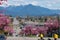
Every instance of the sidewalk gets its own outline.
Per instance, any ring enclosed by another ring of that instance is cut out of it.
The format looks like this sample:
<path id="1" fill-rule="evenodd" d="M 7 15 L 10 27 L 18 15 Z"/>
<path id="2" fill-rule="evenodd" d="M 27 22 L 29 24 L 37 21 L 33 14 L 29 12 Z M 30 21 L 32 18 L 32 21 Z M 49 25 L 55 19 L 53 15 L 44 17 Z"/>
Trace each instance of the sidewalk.
<path id="1" fill-rule="evenodd" d="M 38 37 L 7 37 L 7 40 L 38 40 L 40 38 Z M 49 38 L 47 38 L 43 38 L 46 40 Z M 53 40 L 53 38 L 50 38 L 51 39 Z M 59 40 L 60 40 L 60 38 L 58 39 Z"/>

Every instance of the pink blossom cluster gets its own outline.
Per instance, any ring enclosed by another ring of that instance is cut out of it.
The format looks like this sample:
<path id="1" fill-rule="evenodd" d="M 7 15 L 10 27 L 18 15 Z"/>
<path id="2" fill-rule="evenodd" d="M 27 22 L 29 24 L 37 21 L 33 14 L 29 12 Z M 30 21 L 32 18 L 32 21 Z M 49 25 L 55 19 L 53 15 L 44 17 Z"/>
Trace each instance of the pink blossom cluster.
<path id="1" fill-rule="evenodd" d="M 25 33 L 26 35 L 33 34 L 37 35 L 38 34 L 43 33 L 44 35 L 44 32 L 47 33 L 48 28 L 43 26 L 41 28 L 40 26 L 34 27 L 32 25 L 30 26 L 31 25 L 27 26 L 29 25 L 26 26 L 22 29 L 20 33 L 23 34 Z"/>
<path id="2" fill-rule="evenodd" d="M 13 28 L 8 25 L 12 22 L 11 21 L 10 18 L 7 16 L 3 14 L 0 14 L 0 28 L 3 28 L 4 31 L 12 32 L 13 30 Z"/>
<path id="3" fill-rule="evenodd" d="M 45 22 L 45 26 L 49 27 L 50 28 L 58 28 L 59 27 L 59 23 L 57 19 L 53 19 L 55 20 L 48 20 Z"/>

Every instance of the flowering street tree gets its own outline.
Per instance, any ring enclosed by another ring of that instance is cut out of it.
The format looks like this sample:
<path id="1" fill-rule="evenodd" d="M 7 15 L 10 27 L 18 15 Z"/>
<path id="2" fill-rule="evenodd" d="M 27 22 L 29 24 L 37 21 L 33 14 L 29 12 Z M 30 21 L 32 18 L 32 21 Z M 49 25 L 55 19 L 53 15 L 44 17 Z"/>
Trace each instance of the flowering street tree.
<path id="1" fill-rule="evenodd" d="M 42 33 L 45 35 L 46 33 L 47 35 L 47 32 L 48 28 L 43 26 L 41 27 L 37 27 L 39 26 L 34 27 L 30 25 L 31 26 L 26 26 L 22 29 L 21 33 L 23 34 L 30 35 L 36 35 Z"/>
<path id="2" fill-rule="evenodd" d="M 58 19 L 56 17 L 54 20 L 50 19 L 45 22 L 45 26 L 49 28 L 48 31 L 48 33 L 52 35 L 54 33 L 52 32 L 57 33 L 56 31 L 57 31 L 59 26 Z"/>
<path id="3" fill-rule="evenodd" d="M 5 14 L 0 14 L 0 30 L 4 32 L 2 33 L 6 32 L 10 32 L 14 30 L 11 30 L 14 28 L 11 28 L 9 24 L 11 23 L 11 21 L 9 17 L 4 15 Z"/>

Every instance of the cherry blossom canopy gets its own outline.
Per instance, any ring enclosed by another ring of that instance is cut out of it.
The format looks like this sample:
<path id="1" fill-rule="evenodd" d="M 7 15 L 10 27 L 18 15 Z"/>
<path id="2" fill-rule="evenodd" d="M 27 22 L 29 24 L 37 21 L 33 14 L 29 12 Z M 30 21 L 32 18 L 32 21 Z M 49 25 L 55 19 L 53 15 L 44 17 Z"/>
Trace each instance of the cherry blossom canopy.
<path id="1" fill-rule="evenodd" d="M 7 0 L 0 0 L 0 5 L 1 5 L 5 2 L 7 2 Z"/>

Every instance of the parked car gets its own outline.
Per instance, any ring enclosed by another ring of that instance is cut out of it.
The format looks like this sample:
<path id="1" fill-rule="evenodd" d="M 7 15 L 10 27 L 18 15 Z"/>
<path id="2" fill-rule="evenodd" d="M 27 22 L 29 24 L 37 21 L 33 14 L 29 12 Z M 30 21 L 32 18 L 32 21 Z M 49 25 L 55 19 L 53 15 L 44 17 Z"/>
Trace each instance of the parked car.
<path id="1" fill-rule="evenodd" d="M 0 40 L 6 40 L 7 38 L 5 35 L 1 34 L 0 35 Z"/>

